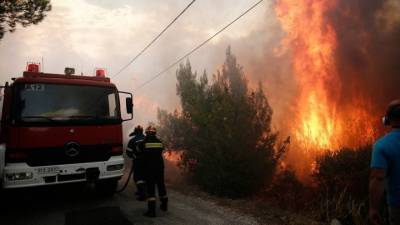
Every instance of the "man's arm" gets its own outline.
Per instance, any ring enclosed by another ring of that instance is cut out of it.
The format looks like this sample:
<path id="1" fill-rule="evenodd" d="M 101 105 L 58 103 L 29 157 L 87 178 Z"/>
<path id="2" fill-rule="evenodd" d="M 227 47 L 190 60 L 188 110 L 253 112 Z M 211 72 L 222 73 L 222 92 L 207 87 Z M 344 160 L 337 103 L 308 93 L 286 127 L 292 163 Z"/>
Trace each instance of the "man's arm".
<path id="1" fill-rule="evenodd" d="M 371 170 L 369 186 L 369 208 L 370 206 L 369 212 L 370 222 L 374 225 L 382 224 L 381 223 L 381 221 L 379 213 L 379 207 L 384 194 L 384 188 L 385 184 L 384 182 L 386 173 L 385 169 L 373 168 Z"/>
<path id="2" fill-rule="evenodd" d="M 126 150 L 126 154 L 129 158 L 133 159 L 137 157 L 135 155 L 134 152 L 134 145 L 133 141 L 135 140 L 131 139 L 128 143 Z"/>

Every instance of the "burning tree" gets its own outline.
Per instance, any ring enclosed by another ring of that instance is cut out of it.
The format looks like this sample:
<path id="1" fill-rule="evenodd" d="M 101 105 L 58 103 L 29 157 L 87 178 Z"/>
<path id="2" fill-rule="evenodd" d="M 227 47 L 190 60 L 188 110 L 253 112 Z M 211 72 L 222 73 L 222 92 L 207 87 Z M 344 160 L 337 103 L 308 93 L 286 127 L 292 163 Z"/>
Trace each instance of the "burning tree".
<path id="1" fill-rule="evenodd" d="M 213 77 L 213 81 L 209 84 L 206 72 L 198 79 L 197 74 L 192 71 L 189 61 L 177 70 L 177 92 L 181 101 L 182 111 L 170 114 L 164 111 L 159 111 L 160 134 L 171 149 L 185 149 L 182 158 L 182 165 L 188 169 L 194 181 L 210 193 L 233 197 L 242 196 L 258 190 L 271 178 L 274 173 L 277 162 L 282 155 L 274 150 L 277 136 L 271 129 L 272 110 L 260 85 L 256 91 L 249 90 L 242 68 L 237 63 L 229 48 L 226 53 L 226 60 L 221 70 Z"/>

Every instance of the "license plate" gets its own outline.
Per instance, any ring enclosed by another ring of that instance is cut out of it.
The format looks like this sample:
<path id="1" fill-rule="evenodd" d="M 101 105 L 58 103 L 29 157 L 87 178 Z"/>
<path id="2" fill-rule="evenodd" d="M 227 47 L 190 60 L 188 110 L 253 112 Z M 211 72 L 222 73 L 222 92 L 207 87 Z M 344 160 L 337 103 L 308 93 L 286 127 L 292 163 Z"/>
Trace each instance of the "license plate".
<path id="1" fill-rule="evenodd" d="M 37 169 L 37 173 L 40 174 L 57 174 L 59 171 L 59 167 L 41 167 Z"/>

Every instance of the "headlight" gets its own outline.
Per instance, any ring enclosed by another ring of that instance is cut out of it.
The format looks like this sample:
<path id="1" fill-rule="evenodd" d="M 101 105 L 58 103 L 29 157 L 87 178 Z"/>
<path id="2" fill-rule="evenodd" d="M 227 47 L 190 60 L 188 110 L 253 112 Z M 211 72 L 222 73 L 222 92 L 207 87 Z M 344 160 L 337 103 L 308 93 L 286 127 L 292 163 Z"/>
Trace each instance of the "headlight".
<path id="1" fill-rule="evenodd" d="M 32 179 L 33 177 L 33 173 L 29 172 L 25 172 L 21 173 L 18 173 L 6 174 L 6 178 L 11 181 L 22 180 Z"/>
<path id="2" fill-rule="evenodd" d="M 123 168 L 123 164 L 118 164 L 114 165 L 111 165 L 107 166 L 107 171 L 111 171 L 122 170 Z"/>

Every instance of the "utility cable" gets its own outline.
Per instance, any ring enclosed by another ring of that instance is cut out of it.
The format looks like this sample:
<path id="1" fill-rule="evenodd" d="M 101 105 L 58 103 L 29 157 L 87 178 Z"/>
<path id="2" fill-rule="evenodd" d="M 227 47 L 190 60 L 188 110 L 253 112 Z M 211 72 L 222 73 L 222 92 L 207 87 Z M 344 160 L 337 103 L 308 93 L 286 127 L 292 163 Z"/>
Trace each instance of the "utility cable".
<path id="1" fill-rule="evenodd" d="M 135 57 L 124 66 L 113 76 L 112 77 L 114 78 L 124 71 L 127 68 L 145 52 L 149 47 L 161 37 L 163 33 L 177 21 L 180 16 L 184 14 L 187 9 L 197 0 L 192 0 L 174 19 L 158 34 L 155 38 L 138 53 Z"/>
<path id="2" fill-rule="evenodd" d="M 189 52 L 183 56 L 181 57 L 176 61 L 151 78 L 135 88 L 134 87 L 134 91 L 142 88 L 153 81 L 164 73 L 166 72 L 173 67 L 189 56 L 202 47 L 207 43 L 225 30 L 230 26 L 241 18 L 253 9 L 263 1 L 264 0 L 260 0 L 253 5 L 248 9 L 241 14 L 236 18 L 221 29 L 213 35 L 194 48 Z"/>

